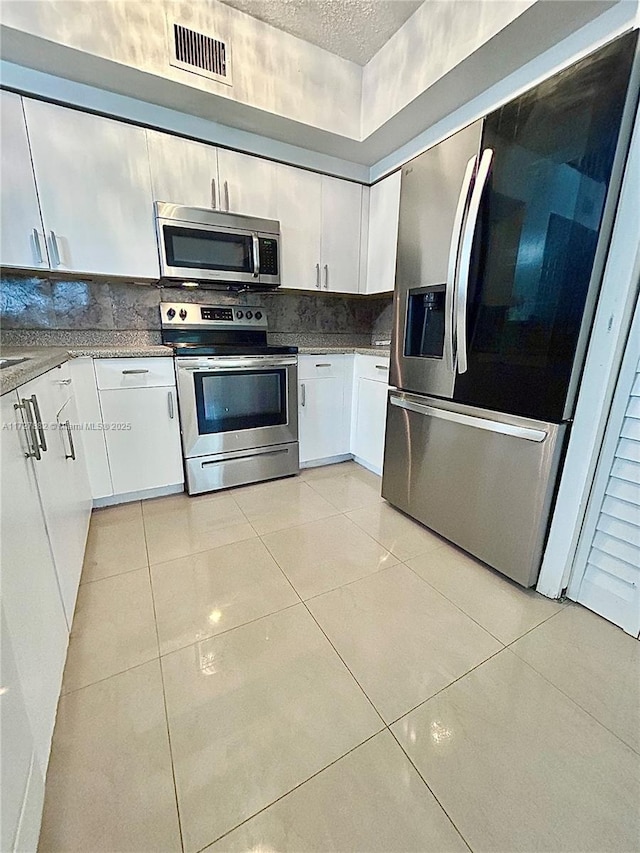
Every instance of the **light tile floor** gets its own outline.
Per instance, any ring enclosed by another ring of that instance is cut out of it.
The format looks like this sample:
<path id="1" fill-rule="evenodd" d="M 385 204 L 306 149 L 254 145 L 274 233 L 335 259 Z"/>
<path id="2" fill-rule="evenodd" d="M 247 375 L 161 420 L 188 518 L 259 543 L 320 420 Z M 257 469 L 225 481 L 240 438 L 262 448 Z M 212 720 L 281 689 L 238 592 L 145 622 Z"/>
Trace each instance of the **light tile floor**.
<path id="1" fill-rule="evenodd" d="M 181 495 L 94 512 L 72 634 L 48 775 L 40 851 L 212 851 L 359 853 L 471 851 L 628 852 L 640 850 L 640 644 L 585 609 L 550 601 L 514 585 L 391 508 L 380 497 L 380 479 L 351 462 L 301 473 L 300 477 L 193 498 Z"/>

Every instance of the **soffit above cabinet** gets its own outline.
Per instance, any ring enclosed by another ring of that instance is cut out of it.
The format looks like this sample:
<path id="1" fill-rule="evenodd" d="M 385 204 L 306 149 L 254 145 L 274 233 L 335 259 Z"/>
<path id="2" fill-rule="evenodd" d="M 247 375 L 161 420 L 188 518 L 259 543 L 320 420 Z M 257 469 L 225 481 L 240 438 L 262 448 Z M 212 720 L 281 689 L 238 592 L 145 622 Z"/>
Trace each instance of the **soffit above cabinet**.
<path id="1" fill-rule="evenodd" d="M 28 3 L 6 0 L 0 11 L 1 58 L 5 60 L 2 83 L 11 88 L 152 125 L 159 106 L 201 121 L 193 136 L 220 143 L 235 129 L 366 166 L 377 162 L 532 60 L 613 7 L 620 9 L 612 26 L 622 26 L 632 4 L 607 0 L 574 0 L 570 3 L 547 0 L 525 0 L 496 4 L 491 0 L 462 0 L 422 4 L 364 67 L 214 0 L 194 4 L 177 0 L 161 3 L 105 1 L 91 5 L 91 21 L 83 0 L 70 0 L 63 4 L 40 0 Z M 232 85 L 171 64 L 174 22 L 226 44 L 232 76 Z M 579 41 L 565 51 L 583 49 Z M 29 74 L 31 70 L 56 77 Z"/>

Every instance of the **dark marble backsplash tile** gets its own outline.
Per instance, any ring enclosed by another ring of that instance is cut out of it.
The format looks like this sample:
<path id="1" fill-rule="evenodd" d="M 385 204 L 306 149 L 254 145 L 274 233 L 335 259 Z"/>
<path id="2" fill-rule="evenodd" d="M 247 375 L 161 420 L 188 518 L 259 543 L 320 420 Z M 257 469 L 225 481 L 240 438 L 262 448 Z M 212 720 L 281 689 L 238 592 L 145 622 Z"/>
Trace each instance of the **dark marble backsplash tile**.
<path id="1" fill-rule="evenodd" d="M 78 277 L 61 278 L 20 275 L 3 269 L 0 273 L 0 322 L 3 332 L 11 330 L 130 332 L 158 332 L 160 328 L 160 302 L 178 302 L 209 303 L 249 306 L 264 306 L 268 315 L 270 331 L 274 334 L 299 334 L 364 336 L 358 345 L 366 343 L 380 331 L 379 338 L 391 324 L 391 296 L 371 297 L 286 291 L 232 294 L 221 291 L 163 288 L 126 282 L 96 281 Z"/>

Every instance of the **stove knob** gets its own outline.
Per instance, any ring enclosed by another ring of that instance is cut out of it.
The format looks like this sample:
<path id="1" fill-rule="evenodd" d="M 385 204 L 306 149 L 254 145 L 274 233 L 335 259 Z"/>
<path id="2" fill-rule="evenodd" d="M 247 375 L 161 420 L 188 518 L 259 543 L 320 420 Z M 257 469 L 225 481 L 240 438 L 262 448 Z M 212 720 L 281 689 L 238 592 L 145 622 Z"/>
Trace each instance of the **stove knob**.
<path id="1" fill-rule="evenodd" d="M 263 315 L 262 316 L 262 312 L 258 311 L 255 314 L 255 319 L 257 320 L 261 320 Z"/>
<path id="2" fill-rule="evenodd" d="M 243 312 L 244 311 L 238 310 L 236 313 L 236 318 L 238 319 L 242 319 L 244 315 Z"/>
<path id="3" fill-rule="evenodd" d="M 167 311 L 167 316 L 170 320 L 174 318 L 175 314 L 176 314 L 175 309 L 171 308 L 170 307 Z"/>
<path id="4" fill-rule="evenodd" d="M 179 313 L 180 318 L 181 320 L 185 320 L 187 316 L 187 312 L 185 309 L 181 309 Z"/>
<path id="5" fill-rule="evenodd" d="M 250 320 L 253 318 L 253 314 L 251 311 L 247 311 L 246 314 L 246 319 Z"/>

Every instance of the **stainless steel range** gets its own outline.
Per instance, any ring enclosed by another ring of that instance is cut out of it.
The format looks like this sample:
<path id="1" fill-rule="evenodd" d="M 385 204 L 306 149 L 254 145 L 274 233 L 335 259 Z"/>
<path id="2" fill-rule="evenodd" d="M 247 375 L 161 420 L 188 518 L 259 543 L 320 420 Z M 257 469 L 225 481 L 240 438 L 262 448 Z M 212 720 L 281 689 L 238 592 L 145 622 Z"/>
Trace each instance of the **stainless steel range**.
<path id="1" fill-rule="evenodd" d="M 188 493 L 195 494 L 295 474 L 299 469 L 297 402 L 297 347 L 267 346 L 267 318 L 264 309 L 257 307 L 162 303 L 161 308 L 162 341 L 174 349 L 183 453 Z"/>

